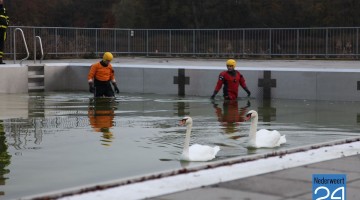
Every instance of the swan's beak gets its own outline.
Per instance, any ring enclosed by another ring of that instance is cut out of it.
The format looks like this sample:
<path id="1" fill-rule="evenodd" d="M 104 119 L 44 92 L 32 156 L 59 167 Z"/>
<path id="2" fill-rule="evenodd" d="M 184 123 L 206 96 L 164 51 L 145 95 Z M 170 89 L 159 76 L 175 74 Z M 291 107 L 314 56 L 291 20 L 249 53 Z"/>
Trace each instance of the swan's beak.
<path id="1" fill-rule="evenodd" d="M 184 126 L 186 123 L 186 119 L 183 119 L 179 121 L 179 125 L 182 126 Z"/>
<path id="2" fill-rule="evenodd" d="M 245 117 L 245 121 L 249 121 L 251 118 L 251 113 L 247 113 Z"/>

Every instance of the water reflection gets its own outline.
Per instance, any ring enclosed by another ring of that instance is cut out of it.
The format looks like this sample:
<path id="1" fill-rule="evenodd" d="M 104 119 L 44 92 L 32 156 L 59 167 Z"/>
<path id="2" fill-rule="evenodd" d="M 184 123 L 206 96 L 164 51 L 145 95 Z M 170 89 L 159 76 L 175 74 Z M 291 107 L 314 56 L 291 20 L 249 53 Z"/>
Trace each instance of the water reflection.
<path id="1" fill-rule="evenodd" d="M 5 184 L 6 179 L 9 179 L 5 176 L 11 171 L 6 168 L 10 163 L 11 156 L 7 151 L 8 147 L 6 141 L 3 122 L 4 121 L 0 120 L 0 186 Z M 6 195 L 4 191 L 0 191 L 0 196 Z"/>
<path id="2" fill-rule="evenodd" d="M 178 111 L 176 113 L 177 115 L 177 116 L 181 117 L 189 115 L 191 113 L 184 111 L 187 109 L 189 109 L 189 103 L 181 102 L 177 102 L 175 103 L 174 104 L 174 109 Z"/>
<path id="3" fill-rule="evenodd" d="M 113 128 L 114 120 L 114 116 L 115 116 L 114 112 L 117 108 L 117 104 L 115 100 L 111 98 L 94 98 L 89 101 L 89 105 L 88 114 L 90 124 L 94 131 L 102 133 L 102 135 L 101 144 L 105 146 L 110 146 L 112 141 L 114 138 L 113 134 L 111 131 L 112 126 Z"/>
<path id="4" fill-rule="evenodd" d="M 240 123 L 245 121 L 244 120 L 245 114 L 247 113 L 248 109 L 251 105 L 250 101 L 248 100 L 246 102 L 240 102 L 244 104 L 246 104 L 239 108 L 239 103 L 236 99 L 236 101 L 232 100 L 225 100 L 222 104 L 222 108 L 214 101 L 212 101 L 213 107 L 215 108 L 215 112 L 217 117 L 217 119 L 220 123 L 221 126 L 224 127 L 225 133 L 231 135 L 230 138 L 235 139 L 237 139 L 242 136 L 236 135 L 232 135 L 231 134 L 239 132 L 238 128 Z"/>
<path id="5" fill-rule="evenodd" d="M 276 108 L 274 107 L 272 107 L 271 99 L 263 99 L 261 103 L 259 103 L 263 105 L 262 106 L 258 108 L 259 117 L 259 121 L 268 122 L 275 121 L 276 119 Z"/>

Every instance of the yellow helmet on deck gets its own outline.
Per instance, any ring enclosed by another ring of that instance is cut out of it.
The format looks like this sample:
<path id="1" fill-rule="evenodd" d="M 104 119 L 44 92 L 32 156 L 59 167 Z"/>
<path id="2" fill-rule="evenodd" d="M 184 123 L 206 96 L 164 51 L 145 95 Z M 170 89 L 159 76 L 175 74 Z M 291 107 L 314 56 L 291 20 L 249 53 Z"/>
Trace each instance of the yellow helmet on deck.
<path id="1" fill-rule="evenodd" d="M 233 59 L 229 59 L 228 61 L 227 59 L 226 65 L 229 66 L 233 66 L 235 69 L 236 63 L 237 62 Z"/>
<path id="2" fill-rule="evenodd" d="M 113 57 L 112 53 L 108 52 L 105 52 L 103 56 L 103 60 L 106 61 L 112 61 Z"/>

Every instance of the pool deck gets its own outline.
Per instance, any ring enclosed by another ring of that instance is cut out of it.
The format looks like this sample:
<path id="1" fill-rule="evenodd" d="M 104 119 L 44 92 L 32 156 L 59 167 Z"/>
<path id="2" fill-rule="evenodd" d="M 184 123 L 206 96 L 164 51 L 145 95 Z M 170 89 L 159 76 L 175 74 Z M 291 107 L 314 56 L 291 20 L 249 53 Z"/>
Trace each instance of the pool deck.
<path id="1" fill-rule="evenodd" d="M 195 199 L 200 200 L 221 199 L 266 200 L 312 200 L 312 184 L 311 180 L 312 174 L 326 173 L 329 174 L 346 174 L 348 179 L 347 184 L 347 200 L 355 200 L 360 199 L 360 155 L 354 155 L 340 158 L 292 168 L 284 170 L 276 171 L 263 174 L 220 183 L 187 190 L 166 195 L 159 196 L 149 199 L 154 200 L 172 200 Z"/>
<path id="2" fill-rule="evenodd" d="M 309 71 L 342 72 L 360 72 L 359 60 L 261 60 L 241 59 L 237 59 L 237 70 L 251 70 L 255 69 L 262 70 L 266 70 L 299 71 Z M 217 68 L 226 70 L 225 63 L 227 59 L 225 58 L 165 58 L 143 57 L 122 57 L 116 58 L 116 56 L 112 62 L 113 66 L 130 67 L 140 66 L 145 67 L 154 67 L 159 68 L 163 67 L 170 68 L 168 67 L 181 68 L 210 68 L 212 69 Z M 73 65 L 88 63 L 93 64 L 101 59 L 54 59 L 50 60 L 43 60 L 41 64 L 56 65 L 56 63 L 65 63 Z M 13 60 L 5 60 L 7 64 L 0 67 L 20 66 L 17 60 L 15 65 Z M 28 60 L 23 62 L 23 65 L 30 64 L 34 64 L 34 60 Z M 38 59 L 35 63 L 41 63 Z M 340 62 L 341 66 L 338 66 Z"/>
<path id="3" fill-rule="evenodd" d="M 305 71 L 340 72 L 360 72 L 360 60 L 261 60 L 241 59 L 237 59 L 237 70 L 261 70 L 284 71 Z M 115 57 L 112 63 L 114 67 L 134 67 L 157 68 L 169 68 L 210 69 L 217 69 L 226 70 L 225 63 L 227 59 L 225 58 L 179 58 L 135 57 Z M 53 59 L 51 60 L 43 60 L 41 64 L 55 65 L 60 64 L 78 65 L 91 64 L 99 61 L 101 59 Z M 17 60 L 15 65 L 13 60 L 7 60 L 5 65 L 0 66 L 9 67 L 14 66 L 12 67 L 20 66 Z M 30 65 L 34 64 L 34 60 L 28 60 L 23 62 L 23 65 L 30 64 Z M 35 63 L 41 63 L 38 59 Z"/>

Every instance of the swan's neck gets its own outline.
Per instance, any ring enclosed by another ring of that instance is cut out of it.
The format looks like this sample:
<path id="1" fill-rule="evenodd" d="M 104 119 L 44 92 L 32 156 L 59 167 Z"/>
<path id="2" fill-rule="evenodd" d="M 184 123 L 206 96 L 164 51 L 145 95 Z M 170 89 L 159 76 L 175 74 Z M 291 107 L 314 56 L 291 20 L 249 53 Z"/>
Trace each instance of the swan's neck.
<path id="1" fill-rule="evenodd" d="M 192 128 L 192 124 L 188 124 L 190 125 L 187 125 L 186 134 L 184 144 L 182 155 L 183 158 L 189 158 L 189 153 L 190 137 Z"/>
<path id="2" fill-rule="evenodd" d="M 249 138 L 249 142 L 250 146 L 256 146 L 256 136 L 257 128 L 258 120 L 258 116 L 257 116 L 253 118 L 252 117 L 250 128 Z"/>

